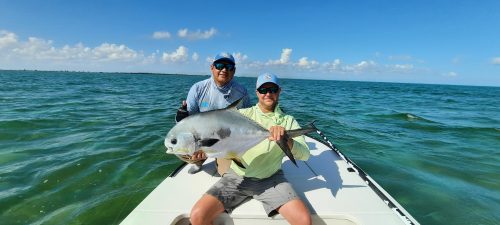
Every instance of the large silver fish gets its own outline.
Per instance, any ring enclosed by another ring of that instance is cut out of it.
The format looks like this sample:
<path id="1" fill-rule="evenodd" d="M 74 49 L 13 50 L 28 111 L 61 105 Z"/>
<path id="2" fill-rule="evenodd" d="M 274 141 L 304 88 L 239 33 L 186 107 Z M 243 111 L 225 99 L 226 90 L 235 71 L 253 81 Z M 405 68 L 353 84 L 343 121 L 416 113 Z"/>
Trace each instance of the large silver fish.
<path id="1" fill-rule="evenodd" d="M 167 134 L 164 143 L 168 154 L 186 155 L 191 155 L 196 151 L 203 150 L 208 157 L 232 159 L 241 167 L 245 168 L 238 160 L 242 154 L 252 147 L 269 137 L 269 130 L 252 120 L 244 116 L 236 110 L 236 106 L 240 101 L 240 99 L 225 109 L 211 111 L 199 113 L 185 118 L 175 125 Z M 284 136 L 277 143 L 284 152 L 295 165 L 297 165 L 291 151 L 286 143 L 288 139 L 312 132 L 317 130 L 312 123 L 307 128 L 286 131 Z"/>

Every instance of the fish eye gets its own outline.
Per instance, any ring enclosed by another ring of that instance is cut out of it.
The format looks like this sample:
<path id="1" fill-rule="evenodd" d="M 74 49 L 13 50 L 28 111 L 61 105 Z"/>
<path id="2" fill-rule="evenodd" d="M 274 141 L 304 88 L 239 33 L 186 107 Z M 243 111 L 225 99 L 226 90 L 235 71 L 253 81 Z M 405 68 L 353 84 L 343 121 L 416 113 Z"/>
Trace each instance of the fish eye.
<path id="1" fill-rule="evenodd" d="M 176 140 L 175 138 L 171 140 L 171 143 L 175 145 L 177 142 L 177 138 Z"/>

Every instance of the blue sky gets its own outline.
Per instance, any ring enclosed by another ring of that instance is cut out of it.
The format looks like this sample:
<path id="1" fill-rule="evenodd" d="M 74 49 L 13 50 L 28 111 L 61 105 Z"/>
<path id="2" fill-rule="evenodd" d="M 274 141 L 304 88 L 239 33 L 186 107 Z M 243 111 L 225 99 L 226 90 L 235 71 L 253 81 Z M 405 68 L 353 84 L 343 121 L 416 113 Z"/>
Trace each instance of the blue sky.
<path id="1" fill-rule="evenodd" d="M 494 0 L 474 1 L 432 1 L 428 0 L 402 1 L 213 1 L 99 1 L 16 1 L 0 0 L 0 69 L 25 69 L 124 72 L 149 72 L 195 74 L 209 74 L 210 59 L 218 52 L 225 51 L 232 53 L 237 57 L 237 76 L 255 76 L 263 72 L 273 72 L 282 77 L 294 78 L 452 84 L 500 86 L 500 1 Z"/>

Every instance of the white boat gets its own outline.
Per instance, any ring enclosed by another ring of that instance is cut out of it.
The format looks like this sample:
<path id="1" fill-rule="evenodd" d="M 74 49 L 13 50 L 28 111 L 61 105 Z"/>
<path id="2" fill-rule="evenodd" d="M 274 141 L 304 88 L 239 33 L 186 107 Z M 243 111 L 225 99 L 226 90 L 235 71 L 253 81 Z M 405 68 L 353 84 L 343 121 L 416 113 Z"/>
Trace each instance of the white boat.
<path id="1" fill-rule="evenodd" d="M 359 225 L 415 225 L 420 224 L 379 185 L 349 159 L 342 154 L 322 133 L 317 132 L 326 140 L 322 141 L 306 136 L 306 141 L 311 151 L 311 156 L 308 161 L 297 161 L 298 167 L 294 166 L 285 156 L 282 168 L 286 177 L 309 208 L 312 215 L 313 224 Z M 135 225 L 139 224 L 156 225 L 189 225 L 189 214 L 192 207 L 195 203 L 220 177 L 216 171 L 213 159 L 208 159 L 203 166 L 203 171 L 192 175 L 187 172 L 190 166 L 182 165 L 168 177 L 143 200 L 121 223 L 121 225 Z M 271 225 L 289 224 L 281 215 L 268 218 L 261 203 L 253 199 L 236 208 L 230 215 L 222 213 L 213 224 L 256 225 L 254 224 Z"/>

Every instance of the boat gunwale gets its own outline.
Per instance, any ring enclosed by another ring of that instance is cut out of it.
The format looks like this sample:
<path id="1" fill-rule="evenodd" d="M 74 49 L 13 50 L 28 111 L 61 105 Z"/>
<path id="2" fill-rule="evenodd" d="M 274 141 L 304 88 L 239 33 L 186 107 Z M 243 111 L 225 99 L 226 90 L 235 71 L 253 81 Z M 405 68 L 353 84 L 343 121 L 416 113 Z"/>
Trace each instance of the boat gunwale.
<path id="1" fill-rule="evenodd" d="M 349 172 L 357 172 L 361 179 L 366 182 L 369 187 L 380 197 L 387 206 L 399 214 L 399 216 L 405 219 L 405 222 L 407 222 L 411 225 L 419 225 L 419 223 L 388 193 L 372 178 L 363 170 L 349 158 L 346 156 L 318 129 L 317 132 L 324 140 L 319 140 L 316 138 L 309 135 L 305 135 L 310 138 L 315 140 L 327 146 L 341 158 L 346 161 L 348 165 L 354 167 L 354 169 L 348 168 Z"/>

